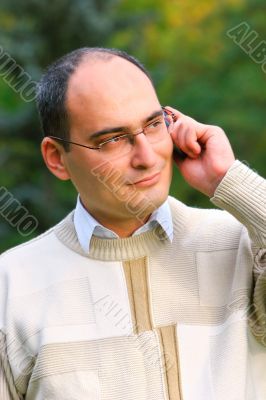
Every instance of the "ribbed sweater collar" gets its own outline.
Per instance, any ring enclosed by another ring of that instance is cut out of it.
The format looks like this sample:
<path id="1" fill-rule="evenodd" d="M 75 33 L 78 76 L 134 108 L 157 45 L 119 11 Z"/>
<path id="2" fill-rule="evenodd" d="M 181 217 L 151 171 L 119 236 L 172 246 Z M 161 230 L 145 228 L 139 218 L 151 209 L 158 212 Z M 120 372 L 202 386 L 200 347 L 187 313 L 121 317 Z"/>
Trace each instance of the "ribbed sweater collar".
<path id="1" fill-rule="evenodd" d="M 84 252 L 79 242 L 74 225 L 73 219 L 74 215 L 74 210 L 70 214 L 55 227 L 54 231 L 57 237 L 61 242 L 72 250 L 83 256 L 104 261 L 119 261 L 135 259 L 152 254 L 157 250 L 166 246 L 170 246 L 172 245 L 165 232 L 159 225 L 147 232 L 142 233 L 138 235 L 125 238 L 115 238 L 113 239 L 97 237 L 93 235 L 91 240 L 89 253 Z M 169 196 L 168 199 L 173 219 L 174 235 L 181 233 L 184 225 L 187 207 L 182 203 L 175 199 Z"/>

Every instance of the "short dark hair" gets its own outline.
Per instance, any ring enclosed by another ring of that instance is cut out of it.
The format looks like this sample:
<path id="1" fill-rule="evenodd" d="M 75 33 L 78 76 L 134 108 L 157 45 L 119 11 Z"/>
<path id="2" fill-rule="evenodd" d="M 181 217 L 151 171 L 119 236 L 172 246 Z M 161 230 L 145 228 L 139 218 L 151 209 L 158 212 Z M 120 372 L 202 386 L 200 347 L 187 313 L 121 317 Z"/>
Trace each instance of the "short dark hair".
<path id="1" fill-rule="evenodd" d="M 107 60 L 116 56 L 123 58 L 137 66 L 152 82 L 152 78 L 144 66 L 134 57 L 128 54 L 124 51 L 112 48 L 90 47 L 83 47 L 75 50 L 63 56 L 51 64 L 41 78 L 37 86 L 36 100 L 42 129 L 44 136 L 56 136 L 69 141 L 70 134 L 69 130 L 70 128 L 68 115 L 65 102 L 68 85 L 69 80 L 71 76 L 86 57 L 97 59 L 103 59 Z M 65 150 L 69 152 L 69 147 L 68 143 L 62 142 Z"/>

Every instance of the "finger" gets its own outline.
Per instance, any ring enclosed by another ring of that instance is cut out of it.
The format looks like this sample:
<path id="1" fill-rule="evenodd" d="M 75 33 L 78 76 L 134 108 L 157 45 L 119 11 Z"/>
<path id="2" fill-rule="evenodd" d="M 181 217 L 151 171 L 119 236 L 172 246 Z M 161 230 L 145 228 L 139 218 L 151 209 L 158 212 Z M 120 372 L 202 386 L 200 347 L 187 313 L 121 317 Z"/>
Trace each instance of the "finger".
<path id="1" fill-rule="evenodd" d="M 201 147 L 198 141 L 197 133 L 194 127 L 190 126 L 185 133 L 184 140 L 184 147 L 186 150 L 184 151 L 188 151 L 190 155 L 196 157 L 200 154 L 201 150 Z"/>
<path id="2" fill-rule="evenodd" d="M 197 139 L 193 127 L 189 126 L 185 125 L 187 126 L 184 126 L 181 132 L 180 139 L 180 144 L 182 151 L 189 155 L 188 156 L 192 158 L 196 158 L 200 152 L 197 145 Z"/>
<path id="3" fill-rule="evenodd" d="M 192 158 L 196 158 L 200 153 L 201 152 L 201 148 L 197 141 L 197 137 L 196 132 L 193 125 L 188 125 L 184 119 L 183 117 L 181 120 L 177 121 L 174 125 L 174 129 L 172 132 L 173 141 L 177 146 L 179 148 L 190 157 Z"/>
<path id="4" fill-rule="evenodd" d="M 178 121 L 174 123 L 171 131 L 171 136 L 176 146 L 181 149 L 182 136 L 183 126 L 181 121 Z"/>
<path id="5" fill-rule="evenodd" d="M 177 110 L 169 106 L 166 106 L 165 109 L 170 111 L 175 115 L 177 119 L 183 116 L 184 116 L 184 114 Z"/>

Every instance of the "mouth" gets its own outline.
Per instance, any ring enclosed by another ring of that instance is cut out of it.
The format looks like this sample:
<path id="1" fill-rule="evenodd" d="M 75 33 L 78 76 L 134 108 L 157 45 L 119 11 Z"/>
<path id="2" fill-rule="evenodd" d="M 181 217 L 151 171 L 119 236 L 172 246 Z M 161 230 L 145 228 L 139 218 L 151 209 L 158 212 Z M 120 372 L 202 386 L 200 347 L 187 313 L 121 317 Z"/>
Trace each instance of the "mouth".
<path id="1" fill-rule="evenodd" d="M 138 187 L 143 187 L 150 186 L 155 184 L 159 181 L 161 173 L 159 172 L 155 174 L 154 174 L 139 181 L 134 182 L 133 185 L 137 186 Z"/>

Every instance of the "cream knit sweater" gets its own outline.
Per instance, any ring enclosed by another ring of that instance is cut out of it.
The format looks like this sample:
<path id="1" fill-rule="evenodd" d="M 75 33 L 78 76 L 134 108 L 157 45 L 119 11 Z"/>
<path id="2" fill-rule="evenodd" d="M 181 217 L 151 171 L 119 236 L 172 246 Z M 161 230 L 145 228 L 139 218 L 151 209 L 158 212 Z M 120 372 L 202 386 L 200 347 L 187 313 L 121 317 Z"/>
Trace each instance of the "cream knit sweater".
<path id="1" fill-rule="evenodd" d="M 169 241 L 163 231 L 157 228 L 139 235 L 121 239 L 92 238 L 89 254 L 84 253 L 78 241 L 74 227 L 72 212 L 60 223 L 39 237 L 4 253 L 0 258 L 0 400 L 7 400 L 196 400 L 266 400 L 266 270 L 265 181 L 245 165 L 236 160 L 210 200 L 225 211 L 190 208 L 169 196 L 174 229 L 173 244 Z"/>

